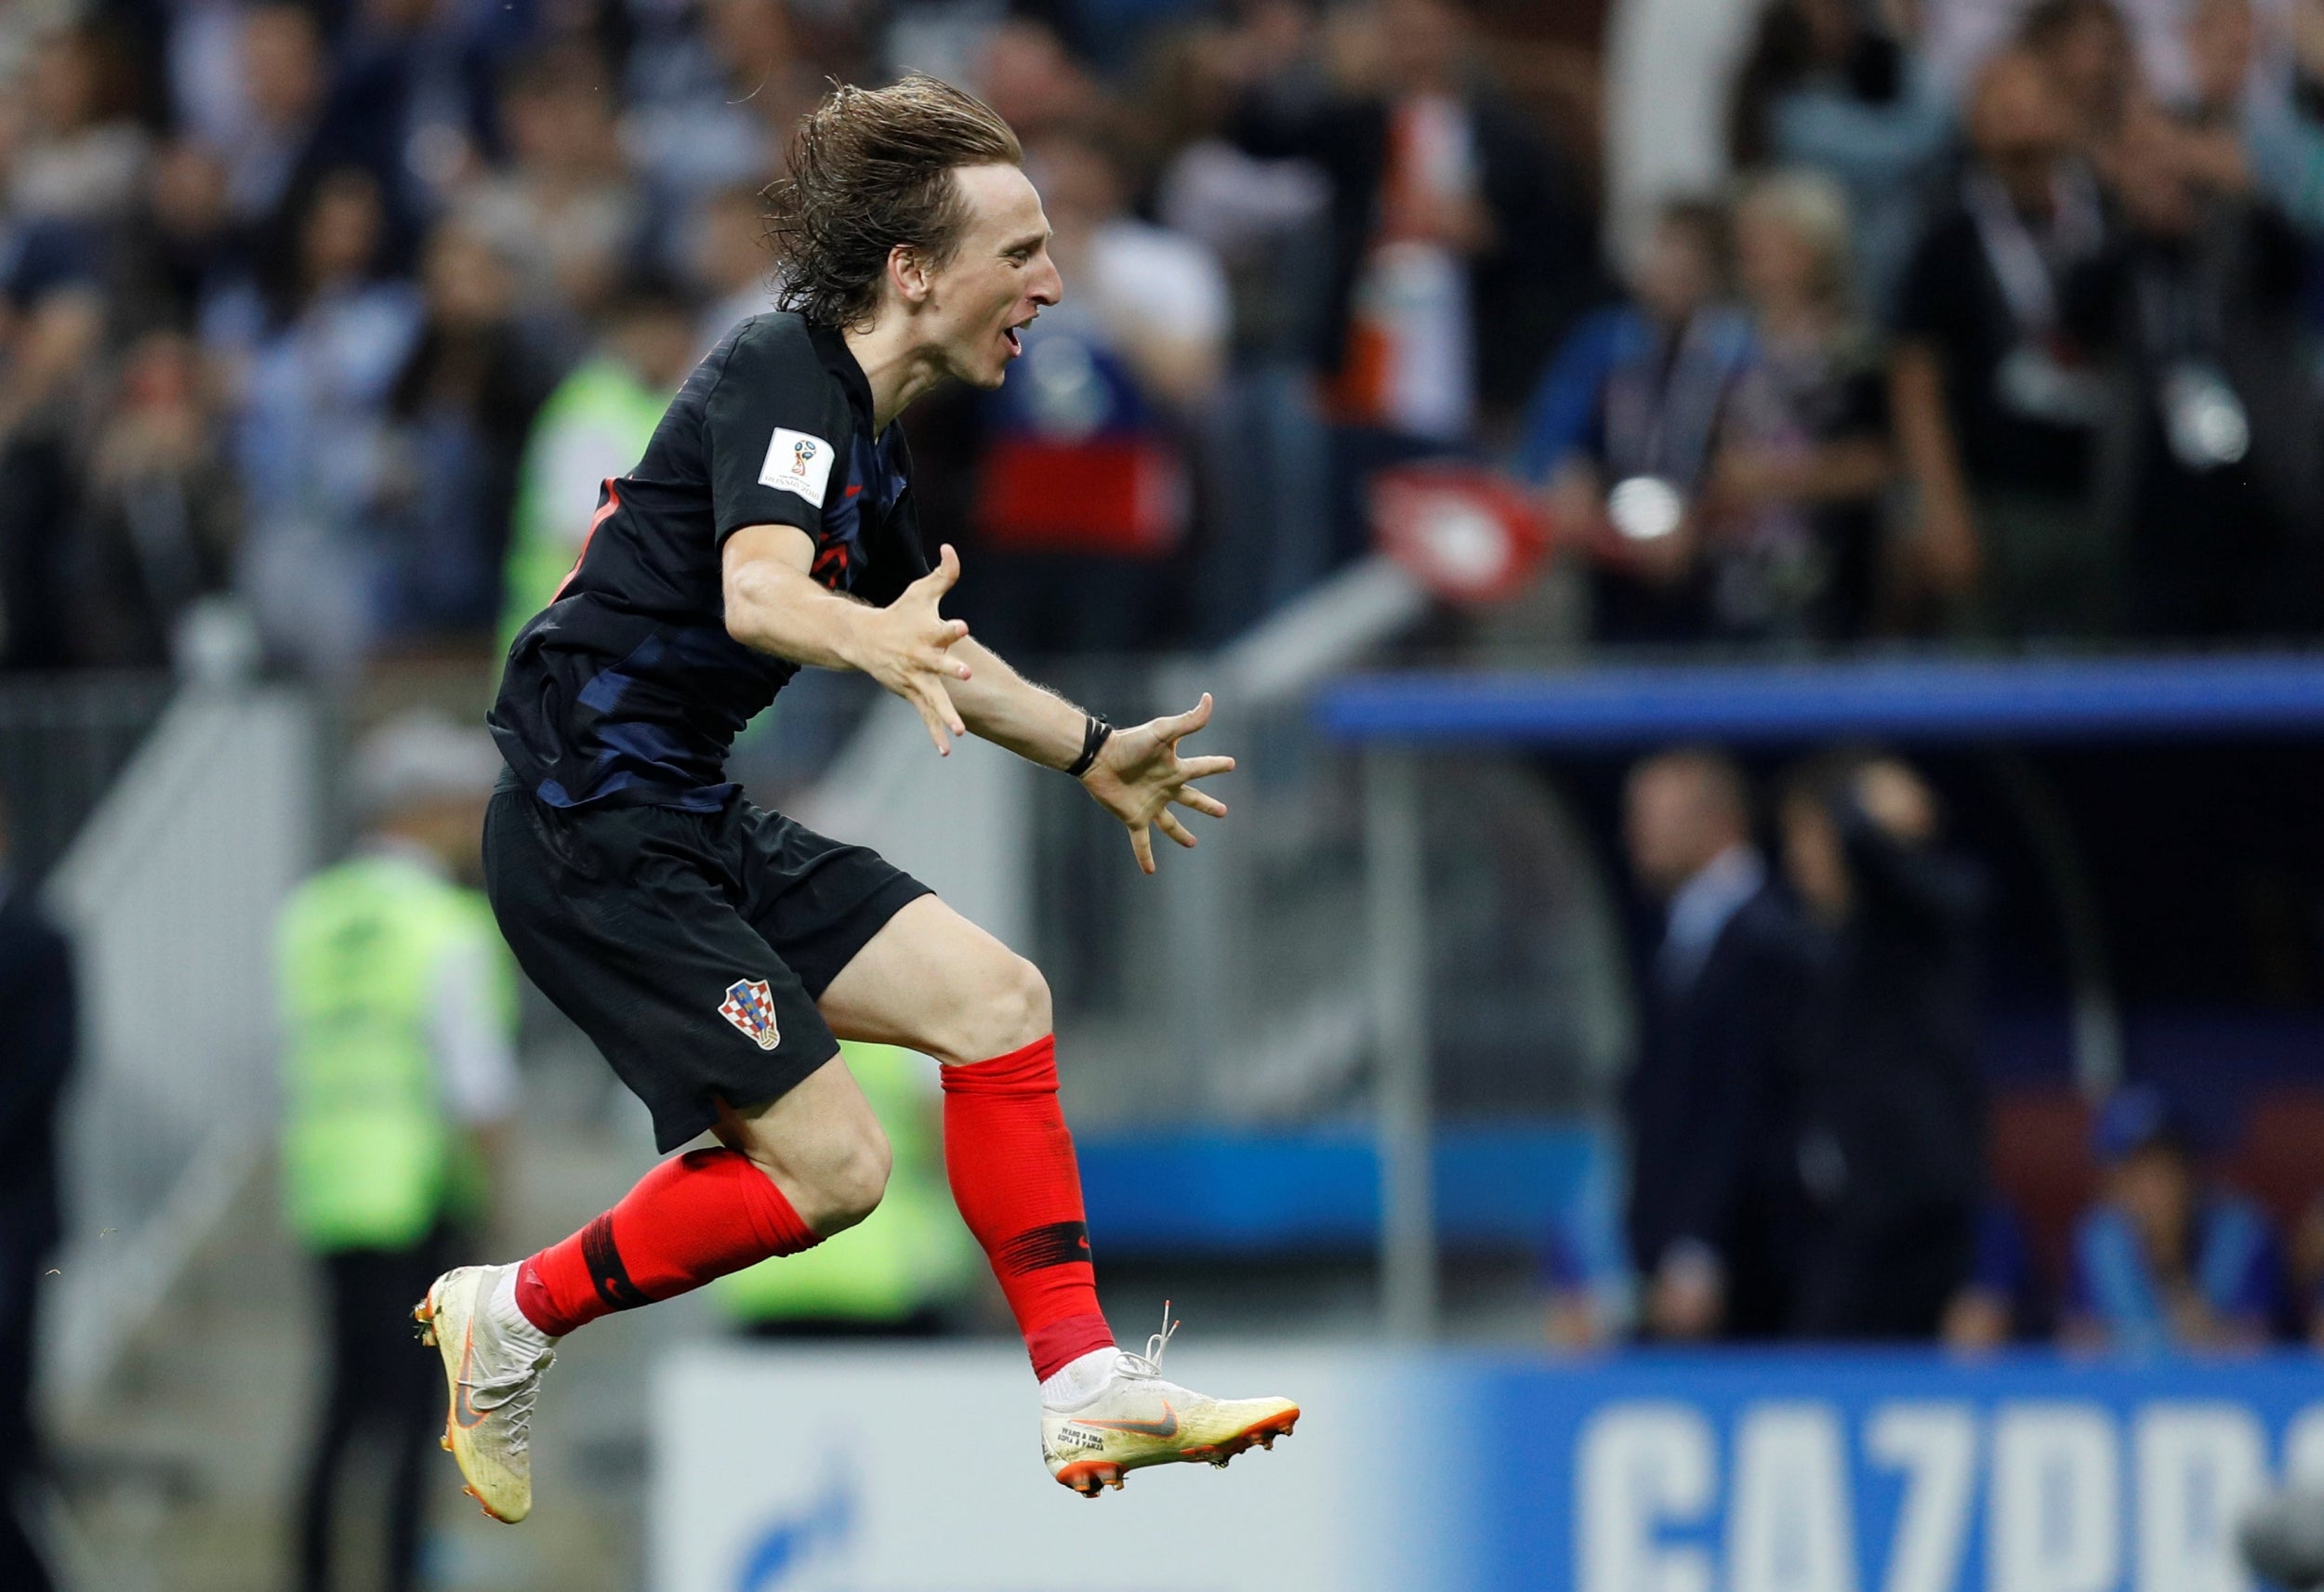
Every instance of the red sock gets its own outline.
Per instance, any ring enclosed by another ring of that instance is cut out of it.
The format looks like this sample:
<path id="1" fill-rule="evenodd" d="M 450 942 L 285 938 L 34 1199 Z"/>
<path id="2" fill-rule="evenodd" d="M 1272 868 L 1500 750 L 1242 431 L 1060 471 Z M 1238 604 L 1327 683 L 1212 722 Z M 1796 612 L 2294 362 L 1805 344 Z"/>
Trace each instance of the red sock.
<path id="1" fill-rule="evenodd" d="M 516 1284 L 517 1304 L 525 1317 L 548 1335 L 559 1337 L 604 1314 L 674 1296 L 772 1256 L 798 1253 L 819 1242 L 772 1179 L 734 1150 L 705 1148 L 659 1162 L 615 1206 L 567 1239 L 523 1262 Z"/>
<path id="2" fill-rule="evenodd" d="M 1082 1354 L 1113 1346 L 1114 1339 L 1099 1307 L 1073 1142 L 1058 1103 L 1053 1036 L 1046 1036 L 1016 1051 L 978 1064 L 944 1068 L 945 1163 L 956 1203 L 968 1227 L 984 1248 L 1024 1337 L 1037 1376 L 1045 1379 Z"/>

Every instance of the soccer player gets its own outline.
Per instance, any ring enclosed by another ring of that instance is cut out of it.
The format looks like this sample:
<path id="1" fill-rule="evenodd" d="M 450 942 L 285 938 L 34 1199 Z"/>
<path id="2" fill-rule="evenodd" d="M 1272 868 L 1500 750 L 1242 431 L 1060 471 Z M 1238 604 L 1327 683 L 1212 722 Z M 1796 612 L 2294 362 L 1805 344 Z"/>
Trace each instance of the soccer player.
<path id="1" fill-rule="evenodd" d="M 908 1046 L 944 1063 L 945 1164 L 956 1202 L 999 1278 L 1040 1379 L 1042 1454 L 1053 1478 L 1088 1496 L 1147 1464 L 1227 1458 L 1291 1430 L 1299 1407 L 1285 1399 L 1218 1401 L 1160 1379 L 1170 1322 L 1142 1355 L 1118 1350 L 1099 1306 L 1071 1138 L 1058 1106 L 1050 993 L 1037 970 L 878 856 L 749 805 L 722 773 L 730 740 L 802 665 L 859 669 L 915 706 L 940 753 L 971 732 L 1076 779 L 1126 826 L 1140 868 L 1154 871 L 1152 831 L 1195 845 L 1174 806 L 1216 818 L 1226 809 L 1193 783 L 1233 768 L 1232 758 L 1179 755 L 1212 704 L 1122 730 L 1026 681 L 939 612 L 960 570 L 950 546 L 931 571 L 919 544 L 899 412 L 946 378 L 997 388 L 1021 349 L 1020 330 L 1062 294 L 1042 209 L 1010 127 L 973 98 L 917 75 L 881 91 L 839 87 L 801 122 L 772 202 L 783 308 L 739 324 L 688 378 L 631 474 L 604 482 L 590 534 L 558 599 L 517 636 L 490 721 L 509 768 L 485 818 L 486 884 L 503 931 L 528 975 L 585 1030 L 651 1112 L 665 1153 L 708 1130 L 722 1146 L 671 1156 L 581 1231 L 516 1265 L 460 1268 L 439 1278 L 415 1313 L 442 1354 L 452 1393 L 445 1440 L 485 1512 L 513 1523 L 531 1508 L 529 1423 L 554 1343 L 598 1316 L 669 1297 L 767 1257 L 799 1252 L 862 1219 L 879 1202 L 890 1162 L 883 1132 L 838 1054 L 839 1037 Z"/>

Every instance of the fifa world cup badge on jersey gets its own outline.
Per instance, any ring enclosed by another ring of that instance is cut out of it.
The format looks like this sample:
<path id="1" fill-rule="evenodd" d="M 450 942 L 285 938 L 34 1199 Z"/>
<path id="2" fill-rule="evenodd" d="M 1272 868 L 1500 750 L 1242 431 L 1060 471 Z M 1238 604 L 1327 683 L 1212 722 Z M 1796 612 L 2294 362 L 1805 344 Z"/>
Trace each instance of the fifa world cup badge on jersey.
<path id="1" fill-rule="evenodd" d="M 727 989 L 725 998 L 719 1009 L 721 1016 L 763 1050 L 773 1050 L 781 1041 L 769 983 L 762 979 L 735 981 Z"/>
<path id="2" fill-rule="evenodd" d="M 779 427 L 773 431 L 759 479 L 760 485 L 792 493 L 820 507 L 826 492 L 835 450 L 825 439 Z"/>

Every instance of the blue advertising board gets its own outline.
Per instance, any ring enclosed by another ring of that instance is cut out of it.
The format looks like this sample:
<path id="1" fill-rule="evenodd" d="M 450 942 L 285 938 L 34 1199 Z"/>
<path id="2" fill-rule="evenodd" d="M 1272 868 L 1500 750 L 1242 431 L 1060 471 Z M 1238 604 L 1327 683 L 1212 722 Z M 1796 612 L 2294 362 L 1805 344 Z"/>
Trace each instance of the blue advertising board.
<path id="1" fill-rule="evenodd" d="M 2074 1362 L 2046 1355 L 1959 1362 L 1923 1354 L 1802 1352 L 1736 1356 L 1625 1356 L 1585 1367 L 1546 1368 L 1538 1362 L 1474 1364 L 1463 1374 L 1471 1454 L 1494 1456 L 1495 1483 L 1459 1534 L 1470 1540 L 1474 1585 L 1603 1592 L 2229 1592 L 2251 1586 L 2232 1548 L 2241 1514 L 2289 1471 L 2324 1480 L 2324 1362 L 2295 1354 L 2222 1363 Z"/>
<path id="2" fill-rule="evenodd" d="M 1342 1341 L 1174 1344 L 1172 1373 L 1225 1392 L 1281 1391 L 1303 1403 L 1298 1436 L 1219 1473 L 1199 1466 L 1137 1474 L 1124 1492 L 1090 1504 L 1063 1493 L 1037 1463 L 1025 1362 L 1013 1346 L 853 1349 L 693 1346 L 671 1358 L 656 1385 L 654 1592 L 1007 1592 L 1086 1584 L 1116 1592 L 2253 1592 L 2233 1545 L 2243 1512 L 2289 1474 L 2324 1480 L 2324 1361 L 2295 1353 L 2222 1362 L 2077 1362 L 2043 1354 L 1955 1362 L 1930 1353 L 1794 1352 L 1613 1356 L 1594 1361 L 1367 1348 Z M 896 1434 L 909 1434 L 911 1467 L 898 1485 Z"/>

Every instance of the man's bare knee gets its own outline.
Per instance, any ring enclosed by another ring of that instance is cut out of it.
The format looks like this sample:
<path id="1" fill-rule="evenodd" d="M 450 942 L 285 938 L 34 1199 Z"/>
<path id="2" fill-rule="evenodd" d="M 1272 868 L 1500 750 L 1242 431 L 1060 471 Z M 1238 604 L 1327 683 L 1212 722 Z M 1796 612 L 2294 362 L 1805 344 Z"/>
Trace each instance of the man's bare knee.
<path id="1" fill-rule="evenodd" d="M 815 1147 L 812 1153 L 772 1160 L 753 1155 L 754 1164 L 783 1191 L 805 1225 L 823 1238 L 859 1224 L 876 1209 L 883 1197 L 892 1165 L 892 1148 L 875 1122 L 864 1129 Z"/>
<path id="2" fill-rule="evenodd" d="M 871 1136 L 851 1147 L 824 1180 L 825 1212 L 810 1223 L 819 1234 L 826 1236 L 860 1223 L 877 1208 L 883 1197 L 892 1167 L 892 1149 L 885 1135 L 875 1128 Z"/>
<path id="3" fill-rule="evenodd" d="M 974 1009 L 964 1016 L 960 1062 L 971 1063 L 1013 1052 L 1051 1033 L 1053 1019 L 1050 988 L 1038 968 L 1026 958 L 1010 954 L 984 982 L 974 1002 Z"/>

